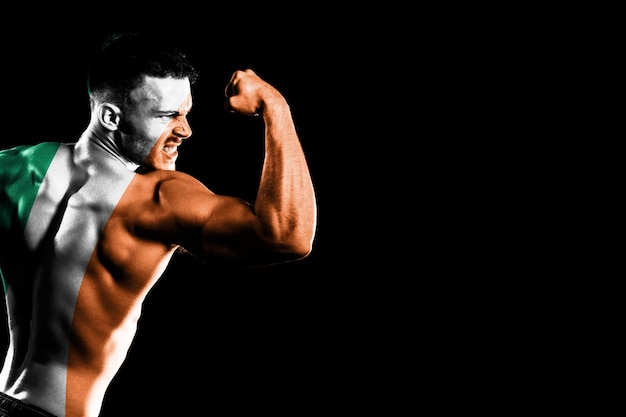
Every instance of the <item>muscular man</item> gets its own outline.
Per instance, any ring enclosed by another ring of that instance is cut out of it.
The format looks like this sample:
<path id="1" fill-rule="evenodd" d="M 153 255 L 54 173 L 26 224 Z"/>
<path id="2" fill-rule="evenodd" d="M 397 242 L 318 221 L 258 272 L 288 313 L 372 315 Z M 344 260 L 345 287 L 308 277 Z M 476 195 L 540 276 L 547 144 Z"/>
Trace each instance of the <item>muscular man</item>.
<path id="1" fill-rule="evenodd" d="M 100 412 L 106 390 L 125 359 L 136 332 L 143 301 L 179 247 L 206 259 L 230 265 L 268 265 L 302 259 L 311 253 L 316 226 L 316 200 L 308 168 L 286 98 L 251 70 L 235 71 L 226 88 L 226 110 L 262 117 L 265 127 L 265 157 L 256 199 L 252 204 L 235 197 L 217 195 L 190 175 L 175 170 L 179 145 L 193 134 L 187 118 L 193 106 L 191 90 L 198 75 L 181 51 L 149 36 L 127 34 L 111 37 L 93 60 L 89 74 L 90 122 L 76 143 L 43 143 L 32 146 L 20 146 L 0 152 L 0 267 L 6 299 L 10 342 L 0 377 L 0 416 L 96 417 Z"/>

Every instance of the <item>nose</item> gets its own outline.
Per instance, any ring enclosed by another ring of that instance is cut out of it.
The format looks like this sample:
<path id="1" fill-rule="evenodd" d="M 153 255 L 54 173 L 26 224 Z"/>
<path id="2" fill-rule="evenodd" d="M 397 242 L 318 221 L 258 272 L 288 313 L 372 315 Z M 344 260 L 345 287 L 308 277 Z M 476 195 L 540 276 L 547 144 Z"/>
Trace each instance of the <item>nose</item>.
<path id="1" fill-rule="evenodd" d="M 186 117 L 182 116 L 177 120 L 173 130 L 173 133 L 183 139 L 189 138 L 192 134 L 192 130 L 188 121 Z"/>

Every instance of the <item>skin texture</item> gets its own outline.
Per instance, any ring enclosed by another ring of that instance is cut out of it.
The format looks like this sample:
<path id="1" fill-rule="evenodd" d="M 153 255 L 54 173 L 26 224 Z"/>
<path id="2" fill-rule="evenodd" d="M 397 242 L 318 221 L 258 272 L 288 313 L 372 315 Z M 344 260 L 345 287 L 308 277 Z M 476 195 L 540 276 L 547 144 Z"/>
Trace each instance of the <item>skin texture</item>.
<path id="1" fill-rule="evenodd" d="M 251 70 L 235 71 L 226 88 L 225 110 L 264 118 L 265 158 L 257 196 L 253 204 L 235 197 L 217 195 L 191 176 L 176 170 L 178 146 L 192 134 L 187 117 L 193 106 L 190 82 L 186 79 L 146 77 L 141 86 L 133 91 L 131 103 L 123 110 L 111 103 L 95 103 L 89 125 L 77 143 L 61 145 L 50 168 L 55 173 L 43 185 L 26 228 L 26 237 L 33 261 L 40 266 L 29 273 L 28 282 L 37 282 L 33 287 L 16 281 L 7 290 L 7 304 L 11 330 L 9 350 L 0 377 L 0 391 L 44 409 L 60 417 L 95 417 L 99 414 L 106 390 L 125 359 L 135 334 L 143 300 L 164 271 L 177 249 L 181 247 L 203 258 L 228 265 L 266 265 L 302 259 L 311 253 L 316 226 L 316 200 L 308 168 L 286 99 Z M 138 174 L 132 171 L 139 164 L 149 168 L 148 173 Z M 35 250 L 45 246 L 49 239 L 55 251 Z M 10 272 L 19 269 L 9 261 L 5 268 Z"/>

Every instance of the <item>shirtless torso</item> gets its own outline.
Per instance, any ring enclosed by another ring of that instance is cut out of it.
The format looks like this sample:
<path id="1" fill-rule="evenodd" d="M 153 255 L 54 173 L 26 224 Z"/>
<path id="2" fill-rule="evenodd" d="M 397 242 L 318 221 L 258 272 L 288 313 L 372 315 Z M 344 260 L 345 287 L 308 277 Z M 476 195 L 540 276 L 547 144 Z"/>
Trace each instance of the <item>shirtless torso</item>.
<path id="1" fill-rule="evenodd" d="M 19 367 L 6 366 L 0 378 L 0 386 L 7 387 L 6 393 L 59 415 L 65 415 L 66 410 L 75 410 L 70 415 L 96 415 L 101 405 L 106 388 L 124 360 L 135 333 L 142 302 L 149 289 L 163 272 L 175 250 L 176 245 L 159 243 L 153 239 L 144 239 L 130 232 L 142 226 L 133 220 L 147 219 L 140 211 L 159 212 L 159 202 L 154 196 L 163 179 L 180 173 L 161 171 L 140 175 L 126 169 L 113 157 L 81 161 L 73 145 L 61 145 L 56 152 L 33 204 L 26 225 L 26 250 L 23 259 L 12 258 L 2 259 L 5 271 L 22 270 L 20 281 L 8 281 L 7 304 L 14 319 L 10 325 L 18 327 L 32 322 L 31 328 L 20 329 L 13 327 L 7 363 L 22 363 Z M 45 352 L 29 350 L 29 346 L 46 346 Z M 19 317 L 24 314 L 33 315 L 27 319 Z M 149 215 L 152 221 L 164 221 Z M 92 161 L 103 161 L 94 166 Z M 92 366 L 100 363 L 99 370 Z M 143 225 L 147 232 L 150 225 Z M 54 230 L 46 229 L 51 224 Z"/>
<path id="2" fill-rule="evenodd" d="M 45 143 L 33 146 L 23 146 L 0 152 L 0 271 L 5 292 L 10 340 L 0 379 L 0 392 L 43 409 L 59 417 L 94 417 L 99 414 L 108 386 L 126 358 L 137 329 L 143 301 L 179 247 L 203 257 L 241 265 L 265 265 L 303 258 L 309 254 L 315 229 L 316 205 L 311 179 L 285 99 L 250 71 L 236 72 L 230 82 L 235 92 L 230 98 L 231 108 L 249 115 L 262 108 L 265 127 L 265 157 L 256 201 L 252 205 L 236 197 L 216 195 L 190 175 L 174 170 L 179 145 L 192 134 L 186 116 L 192 106 L 188 80 L 146 78 L 134 96 L 138 104 L 125 117 L 137 121 L 128 140 L 137 142 L 150 137 L 143 164 L 154 169 L 141 175 L 134 171 L 138 166 L 119 149 L 113 134 L 119 126 L 115 106 L 104 105 L 93 112 L 90 126 L 75 144 Z"/>

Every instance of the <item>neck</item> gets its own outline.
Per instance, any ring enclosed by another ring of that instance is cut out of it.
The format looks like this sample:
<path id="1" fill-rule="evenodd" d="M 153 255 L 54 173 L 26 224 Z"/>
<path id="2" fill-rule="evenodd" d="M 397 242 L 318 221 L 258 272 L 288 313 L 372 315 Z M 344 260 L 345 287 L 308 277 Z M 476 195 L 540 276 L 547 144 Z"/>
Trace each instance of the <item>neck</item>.
<path id="1" fill-rule="evenodd" d="M 135 171 L 140 165 L 132 161 L 125 156 L 117 144 L 113 136 L 95 131 L 92 129 L 87 129 L 80 138 L 78 142 L 88 141 L 111 156 L 122 164 L 130 171 Z"/>

